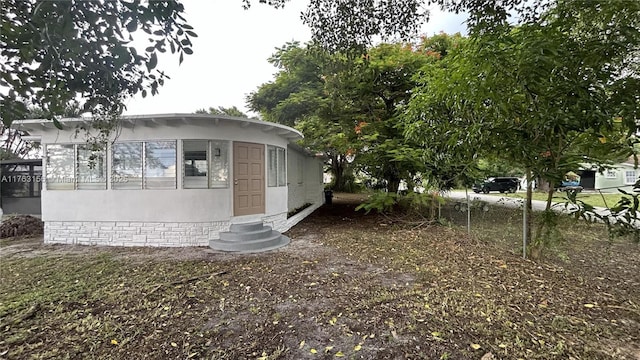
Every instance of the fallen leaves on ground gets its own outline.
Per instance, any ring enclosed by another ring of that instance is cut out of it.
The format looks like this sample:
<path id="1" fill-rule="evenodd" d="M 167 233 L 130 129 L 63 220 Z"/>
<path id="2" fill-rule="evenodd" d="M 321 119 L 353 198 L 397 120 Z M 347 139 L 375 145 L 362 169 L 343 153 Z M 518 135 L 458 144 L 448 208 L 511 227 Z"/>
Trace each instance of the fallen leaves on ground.
<path id="1" fill-rule="evenodd" d="M 44 245 L 22 239 L 6 242 L 1 252 L 0 327 L 0 353 L 9 358 L 141 358 L 294 359 L 346 358 L 365 359 L 518 359 L 578 358 L 583 359 L 634 359 L 640 354 L 640 258 L 637 244 L 605 241 L 598 226 L 568 229 L 573 242 L 562 245 L 563 257 L 551 255 L 538 261 L 523 260 L 511 247 L 518 248 L 518 238 L 507 235 L 518 231 L 505 213 L 498 216 L 490 211 L 475 219 L 475 230 L 485 229 L 495 241 L 476 235 L 470 237 L 456 225 L 410 228 L 376 216 L 357 213 L 347 195 L 335 194 L 334 205 L 321 208 L 290 231 L 291 244 L 280 251 L 249 255 L 221 254 L 205 248 L 181 249 L 143 249 Z"/>

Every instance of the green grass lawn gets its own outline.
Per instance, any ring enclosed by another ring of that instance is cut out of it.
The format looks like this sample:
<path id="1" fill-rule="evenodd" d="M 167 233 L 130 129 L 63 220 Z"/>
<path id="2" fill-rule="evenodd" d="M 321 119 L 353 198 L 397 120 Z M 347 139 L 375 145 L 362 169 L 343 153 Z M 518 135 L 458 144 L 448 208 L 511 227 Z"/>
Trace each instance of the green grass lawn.
<path id="1" fill-rule="evenodd" d="M 618 193 L 600 194 L 598 193 L 579 193 L 577 199 L 596 207 L 612 207 L 625 195 Z M 508 194 L 492 193 L 490 195 L 503 196 L 517 198 L 526 198 L 526 193 L 522 192 L 520 193 Z M 534 192 L 532 196 L 533 200 L 539 200 L 546 201 L 549 194 L 542 192 Z M 563 202 L 567 201 L 565 192 L 556 192 L 554 195 L 554 202 Z"/>

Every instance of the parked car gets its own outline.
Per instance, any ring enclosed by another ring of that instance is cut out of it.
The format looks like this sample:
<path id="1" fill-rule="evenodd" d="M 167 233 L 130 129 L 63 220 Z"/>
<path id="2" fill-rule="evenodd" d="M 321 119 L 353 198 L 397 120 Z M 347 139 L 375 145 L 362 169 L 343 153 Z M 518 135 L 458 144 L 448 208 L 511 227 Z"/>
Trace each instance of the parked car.
<path id="1" fill-rule="evenodd" d="M 497 177 L 495 178 L 489 178 L 481 183 L 473 185 L 472 190 L 476 193 L 488 193 L 492 191 L 499 191 L 500 193 L 504 193 L 508 192 L 513 193 L 519 189 L 520 185 L 520 179 L 513 177 Z"/>

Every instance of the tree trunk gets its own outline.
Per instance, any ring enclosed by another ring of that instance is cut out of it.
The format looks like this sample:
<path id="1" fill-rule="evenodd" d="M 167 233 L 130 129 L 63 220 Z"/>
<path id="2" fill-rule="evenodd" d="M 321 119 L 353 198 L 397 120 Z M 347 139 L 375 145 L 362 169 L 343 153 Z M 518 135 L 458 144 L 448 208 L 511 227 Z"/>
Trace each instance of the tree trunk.
<path id="1" fill-rule="evenodd" d="M 346 178 L 345 174 L 348 170 L 347 168 L 348 164 L 346 160 L 342 155 L 338 154 L 339 155 L 330 155 L 332 172 L 334 177 L 334 181 L 333 190 L 340 191 L 348 191 L 346 184 L 347 176 Z"/>
<path id="2" fill-rule="evenodd" d="M 551 208 L 552 201 L 555 190 L 554 186 L 553 184 L 549 184 L 546 207 L 545 206 L 545 211 L 549 211 Z"/>
<path id="3" fill-rule="evenodd" d="M 532 210 L 532 194 L 533 190 L 532 183 L 532 177 L 531 170 L 527 168 L 526 172 L 527 182 L 527 188 L 525 205 L 527 214 L 526 221 L 524 225 L 525 227 L 524 232 L 526 241 L 530 242 L 532 238 L 532 234 L 531 227 L 533 215 Z"/>
<path id="4" fill-rule="evenodd" d="M 399 188 L 400 183 L 400 179 L 396 177 L 392 177 L 388 179 L 387 180 L 387 191 L 390 193 L 397 193 Z"/>

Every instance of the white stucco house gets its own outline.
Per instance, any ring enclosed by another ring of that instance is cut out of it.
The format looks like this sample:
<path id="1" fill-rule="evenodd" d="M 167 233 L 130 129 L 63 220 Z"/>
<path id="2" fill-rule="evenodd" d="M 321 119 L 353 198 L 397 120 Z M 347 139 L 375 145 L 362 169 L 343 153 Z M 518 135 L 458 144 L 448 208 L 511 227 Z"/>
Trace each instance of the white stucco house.
<path id="1" fill-rule="evenodd" d="M 42 142 L 43 150 L 42 219 L 45 225 L 44 242 L 51 243 L 126 246 L 207 246 L 232 251 L 248 251 L 274 248 L 288 243 L 286 237 L 275 238 L 321 205 L 323 201 L 323 161 L 293 143 L 304 135 L 292 128 L 264 121 L 220 115 L 196 114 L 159 114 L 161 115 L 122 116 L 120 129 L 105 150 L 94 152 L 88 149 L 84 137 L 75 135 L 78 126 L 89 124 L 90 118 L 62 118 L 63 130 L 57 129 L 51 121 L 39 119 L 16 121 L 14 127 L 30 132 L 30 140 Z M 310 203 L 306 209 L 293 217 L 288 217 L 288 213 Z M 248 242 L 249 246 L 236 246 L 240 240 Z M 251 235 L 239 237 L 238 232 Z"/>

